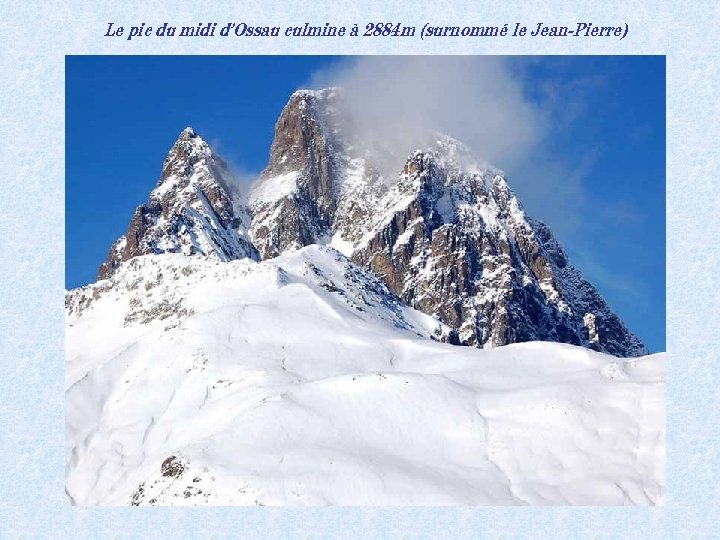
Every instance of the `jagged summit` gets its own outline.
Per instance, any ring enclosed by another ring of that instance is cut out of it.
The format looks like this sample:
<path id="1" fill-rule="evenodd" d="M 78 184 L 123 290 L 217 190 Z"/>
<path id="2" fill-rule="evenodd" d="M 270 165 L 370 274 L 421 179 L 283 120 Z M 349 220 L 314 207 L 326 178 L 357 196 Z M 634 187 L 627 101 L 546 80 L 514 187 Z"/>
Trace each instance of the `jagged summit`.
<path id="1" fill-rule="evenodd" d="M 579 344 L 619 356 L 635 356 L 647 353 L 643 344 L 624 325 L 598 293 L 569 262 L 547 226 L 529 218 L 508 183 L 504 173 L 473 155 L 465 145 L 449 136 L 435 133 L 426 146 L 413 151 L 393 178 L 383 177 L 379 163 L 383 157 L 370 153 L 348 134 L 342 116 L 342 92 L 336 89 L 325 91 L 304 91 L 293 94 L 277 122 L 269 163 L 251 197 L 252 221 L 249 234 L 264 259 L 313 243 L 328 243 L 380 277 L 410 305 L 436 317 L 456 330 L 452 339 L 461 344 L 488 347 L 533 340 L 548 340 Z"/>
<path id="2" fill-rule="evenodd" d="M 223 261 L 243 258 L 266 259 L 313 244 L 329 244 L 361 267 L 379 276 L 393 292 L 413 307 L 439 319 L 452 329 L 446 338 L 455 343 L 487 348 L 532 340 L 556 341 L 581 345 L 618 356 L 638 356 L 647 352 L 640 340 L 630 332 L 593 287 L 570 262 L 548 226 L 527 216 L 503 172 L 477 158 L 463 143 L 443 134 L 433 134 L 426 145 L 410 152 L 405 162 L 388 175 L 386 157 L 376 145 L 364 145 L 350 129 L 343 112 L 343 89 L 298 90 L 290 98 L 276 122 L 269 162 L 245 202 L 224 162 L 191 127 L 183 131 L 165 159 L 161 176 L 147 203 L 137 208 L 126 234 L 113 247 L 98 276 L 107 277 L 123 261 L 140 254 L 171 252 L 208 256 Z"/>
<path id="3" fill-rule="evenodd" d="M 136 209 L 125 234 L 113 244 L 106 260 L 99 269 L 98 279 L 108 278 L 122 262 L 139 255 L 165 253 L 182 253 L 188 255 L 202 255 L 224 261 L 248 257 L 257 259 L 257 252 L 247 238 L 246 231 L 251 217 L 244 206 L 235 181 L 226 164 L 192 128 L 188 127 L 182 131 L 164 161 L 161 175 L 147 202 Z"/>

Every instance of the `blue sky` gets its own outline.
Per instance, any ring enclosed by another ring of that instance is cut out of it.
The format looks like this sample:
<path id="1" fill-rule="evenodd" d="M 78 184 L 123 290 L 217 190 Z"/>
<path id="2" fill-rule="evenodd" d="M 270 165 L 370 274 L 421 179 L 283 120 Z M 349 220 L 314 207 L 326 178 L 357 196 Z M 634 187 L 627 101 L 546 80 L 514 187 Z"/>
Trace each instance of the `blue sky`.
<path id="1" fill-rule="evenodd" d="M 508 57 L 492 75 L 503 83 L 483 90 L 499 100 L 492 106 L 502 122 L 476 141 L 475 151 L 508 173 L 509 180 L 530 215 L 550 224 L 572 260 L 653 352 L 665 349 L 665 57 Z M 301 56 L 285 57 L 262 56 L 242 57 L 85 56 L 66 59 L 66 288 L 91 283 L 112 242 L 124 233 L 134 208 L 145 201 L 158 178 L 164 157 L 183 127 L 192 126 L 239 171 L 252 176 L 266 166 L 275 121 L 290 94 L 298 88 L 337 80 L 352 81 L 374 71 L 373 59 Z M 465 105 L 458 116 L 472 120 L 475 109 L 466 98 L 489 78 L 486 66 L 469 61 L 460 72 L 478 71 L 478 77 L 452 81 L 454 71 L 440 71 L 445 79 L 424 72 L 415 87 L 433 86 L 424 82 L 441 78 L 440 95 L 462 86 L 466 91 L 456 99 Z M 465 125 L 449 124 L 450 135 L 472 134 Z M 381 75 L 371 85 L 395 84 Z M 505 143 L 502 151 L 490 147 L 497 139 Z M 474 124 L 481 124 L 489 118 L 485 110 Z M 418 93 L 416 99 L 428 99 L 428 94 Z M 345 77 L 353 69 L 356 79 Z M 436 57 L 433 66 L 444 63 Z"/>

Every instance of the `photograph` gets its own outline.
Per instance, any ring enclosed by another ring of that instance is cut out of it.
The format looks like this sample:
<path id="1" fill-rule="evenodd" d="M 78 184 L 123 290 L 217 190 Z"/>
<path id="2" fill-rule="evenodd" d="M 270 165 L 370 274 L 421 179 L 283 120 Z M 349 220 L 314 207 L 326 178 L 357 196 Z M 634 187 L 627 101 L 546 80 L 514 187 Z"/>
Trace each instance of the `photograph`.
<path id="1" fill-rule="evenodd" d="M 64 496 L 66 506 L 666 506 L 666 430 L 666 57 L 661 55 L 434 56 L 156 55 L 65 55 Z"/>

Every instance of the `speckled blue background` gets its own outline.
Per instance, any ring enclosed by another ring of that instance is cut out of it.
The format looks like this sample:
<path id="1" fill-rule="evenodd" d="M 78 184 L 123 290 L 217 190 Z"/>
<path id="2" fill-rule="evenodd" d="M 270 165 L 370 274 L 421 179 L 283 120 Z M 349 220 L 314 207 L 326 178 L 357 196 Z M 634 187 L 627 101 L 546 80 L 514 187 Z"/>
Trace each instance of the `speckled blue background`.
<path id="1" fill-rule="evenodd" d="M 0 4 L 0 269 L 0 346 L 2 369 L 0 380 L 0 538 L 262 538 L 448 538 L 471 537 L 510 538 L 720 538 L 717 520 L 720 507 L 720 408 L 719 373 L 720 199 L 720 64 L 719 59 L 720 3 L 708 1 L 678 2 L 607 1 L 584 6 L 576 2 L 522 1 L 480 2 L 394 2 L 330 1 L 289 4 L 275 0 L 184 2 L 126 0 L 115 5 L 65 0 L 31 1 Z M 182 509 L 144 508 L 71 508 L 64 498 L 63 323 L 64 225 L 64 54 L 228 54 L 418 54 L 666 54 L 668 130 L 667 222 L 669 395 L 668 412 L 668 505 L 664 508 L 322 508 L 300 509 L 246 508 Z M 242 21 L 282 25 L 331 21 L 338 24 L 395 21 L 420 27 L 425 23 L 486 25 L 517 21 L 571 24 L 577 21 L 630 24 L 630 33 L 624 40 L 546 39 L 450 39 L 430 41 L 415 39 L 310 39 L 116 40 L 101 37 L 109 21 L 128 26 L 142 20 L 153 25 L 166 21 L 183 24 L 211 21 Z"/>

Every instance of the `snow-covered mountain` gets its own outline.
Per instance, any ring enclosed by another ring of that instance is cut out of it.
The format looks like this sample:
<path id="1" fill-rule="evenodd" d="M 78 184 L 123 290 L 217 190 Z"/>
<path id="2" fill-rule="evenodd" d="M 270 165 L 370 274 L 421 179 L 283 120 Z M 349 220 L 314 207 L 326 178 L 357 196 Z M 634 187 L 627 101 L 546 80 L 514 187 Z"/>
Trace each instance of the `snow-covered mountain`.
<path id="1" fill-rule="evenodd" d="M 444 328 L 436 320 L 402 304 L 384 285 L 329 246 L 310 246 L 259 263 L 249 259 L 227 262 L 175 254 L 139 256 L 123 264 L 110 278 L 68 293 L 66 300 L 66 491 L 69 502 L 82 505 L 254 505 L 619 504 L 663 504 L 665 499 L 664 355 L 622 360 L 573 345 L 536 342 L 484 350 L 431 341 Z"/>
<path id="2" fill-rule="evenodd" d="M 246 232 L 250 222 L 250 216 L 238 187 L 226 164 L 192 128 L 185 128 L 165 159 L 160 179 L 150 195 L 148 202 L 137 208 L 124 235 L 113 244 L 105 261 L 99 269 L 98 278 L 102 279 L 110 276 L 121 263 L 139 255 L 165 253 L 197 254 L 225 261 L 249 257 L 257 259 L 257 251 L 249 241 Z"/>
<path id="3" fill-rule="evenodd" d="M 224 161 L 191 127 L 184 130 L 166 157 L 158 183 L 132 217 L 126 234 L 113 244 L 95 283 L 66 293 L 66 494 L 72 504 L 660 504 L 665 501 L 665 355 L 650 355 L 569 260 L 547 226 L 528 217 L 501 172 L 477 159 L 459 142 L 441 134 L 409 155 L 400 170 L 389 170 L 383 147 L 356 140 L 344 121 L 341 89 L 295 92 L 277 121 L 268 167 L 249 194 L 243 194 Z"/>
<path id="4" fill-rule="evenodd" d="M 141 254 L 172 252 L 208 256 L 223 260 L 269 258 L 311 244 L 330 244 L 384 281 L 391 290 L 411 306 L 437 318 L 451 328 L 446 337 L 451 343 L 488 347 L 537 340 L 576 344 L 621 357 L 646 355 L 648 351 L 569 260 L 547 225 L 528 217 L 500 171 L 474 157 L 459 141 L 439 134 L 429 147 L 413 152 L 395 178 L 389 180 L 381 174 L 382 149 L 359 143 L 344 131 L 342 90 L 332 88 L 318 91 L 299 91 L 292 95 L 277 122 L 268 166 L 247 199 L 240 193 L 223 160 L 190 128 L 184 130 L 165 160 L 161 177 L 148 202 L 137 208 L 126 233 L 112 247 L 97 277 L 106 278 L 124 261 Z"/>

